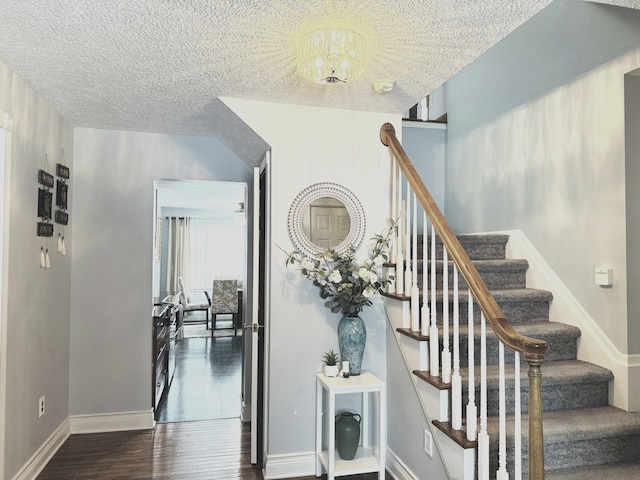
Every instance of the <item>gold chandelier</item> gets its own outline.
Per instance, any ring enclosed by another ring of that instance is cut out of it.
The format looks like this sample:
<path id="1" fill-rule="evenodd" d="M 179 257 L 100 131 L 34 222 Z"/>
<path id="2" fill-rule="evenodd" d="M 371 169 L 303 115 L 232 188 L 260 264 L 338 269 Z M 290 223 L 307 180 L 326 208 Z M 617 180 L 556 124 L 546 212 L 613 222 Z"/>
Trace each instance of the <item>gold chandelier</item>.
<path id="1" fill-rule="evenodd" d="M 325 20 L 320 23 L 309 25 L 299 33 L 297 40 L 297 57 L 298 71 L 301 76 L 315 83 L 328 84 L 352 82 L 361 76 L 365 71 L 371 47 L 371 41 L 364 28 L 345 21 Z"/>

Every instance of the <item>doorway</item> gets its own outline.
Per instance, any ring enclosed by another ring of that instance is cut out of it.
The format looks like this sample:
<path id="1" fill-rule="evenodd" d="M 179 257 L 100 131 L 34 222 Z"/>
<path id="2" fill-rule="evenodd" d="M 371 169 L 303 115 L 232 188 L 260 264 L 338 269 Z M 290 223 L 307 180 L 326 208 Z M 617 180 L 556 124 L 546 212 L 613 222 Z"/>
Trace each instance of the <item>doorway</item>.
<path id="1" fill-rule="evenodd" d="M 247 254 L 248 238 L 245 208 L 247 200 L 247 184 L 234 182 L 156 180 L 154 184 L 155 195 L 153 289 L 156 302 L 172 302 L 172 324 L 170 348 L 174 362 L 170 362 L 169 383 L 158 405 L 156 420 L 163 423 L 240 417 L 242 412 L 242 366 L 244 355 L 242 321 L 246 299 L 244 293 L 247 282 Z M 214 279 L 234 279 L 237 283 L 237 314 L 217 315 L 215 323 L 210 310 Z"/>

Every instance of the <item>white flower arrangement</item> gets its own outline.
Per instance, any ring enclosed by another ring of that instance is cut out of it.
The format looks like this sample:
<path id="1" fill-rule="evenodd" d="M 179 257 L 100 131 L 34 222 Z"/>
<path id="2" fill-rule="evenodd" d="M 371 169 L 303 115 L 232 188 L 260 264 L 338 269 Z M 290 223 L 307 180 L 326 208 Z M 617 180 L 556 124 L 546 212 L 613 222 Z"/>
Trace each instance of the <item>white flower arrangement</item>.
<path id="1" fill-rule="evenodd" d="M 355 248 L 350 247 L 342 254 L 338 254 L 334 249 L 326 250 L 317 254 L 312 258 L 304 256 L 298 251 L 289 253 L 286 261 L 287 265 L 298 265 L 302 275 L 310 279 L 320 290 L 320 297 L 327 301 L 323 304 L 334 313 L 341 312 L 343 316 L 356 316 L 362 311 L 364 307 L 372 305 L 372 300 L 387 284 L 388 280 L 380 277 L 379 271 L 381 267 L 389 259 L 389 248 L 393 233 L 396 228 L 396 223 L 390 220 L 390 225 L 383 233 L 375 235 L 369 245 L 369 257 L 360 265 L 356 264 Z"/>

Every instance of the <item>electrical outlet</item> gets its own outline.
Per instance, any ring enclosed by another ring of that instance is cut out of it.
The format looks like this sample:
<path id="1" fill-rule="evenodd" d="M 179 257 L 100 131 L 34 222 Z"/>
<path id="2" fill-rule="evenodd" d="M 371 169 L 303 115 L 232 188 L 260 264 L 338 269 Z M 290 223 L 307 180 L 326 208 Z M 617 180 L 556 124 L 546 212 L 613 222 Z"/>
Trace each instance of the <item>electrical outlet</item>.
<path id="1" fill-rule="evenodd" d="M 433 456 L 433 440 L 432 435 L 428 429 L 424 429 L 424 450 L 427 455 L 432 458 Z"/>
<path id="2" fill-rule="evenodd" d="M 39 400 L 39 417 L 42 417 L 45 413 L 45 396 L 41 396 Z"/>

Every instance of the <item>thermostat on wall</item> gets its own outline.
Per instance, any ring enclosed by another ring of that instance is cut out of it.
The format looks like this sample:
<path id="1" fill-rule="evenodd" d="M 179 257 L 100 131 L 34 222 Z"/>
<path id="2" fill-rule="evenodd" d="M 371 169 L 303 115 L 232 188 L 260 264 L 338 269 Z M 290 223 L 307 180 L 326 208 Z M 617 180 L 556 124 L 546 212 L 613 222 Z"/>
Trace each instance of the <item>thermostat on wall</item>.
<path id="1" fill-rule="evenodd" d="M 612 269 L 604 267 L 595 267 L 594 272 L 594 280 L 596 285 L 603 286 L 612 286 Z"/>

